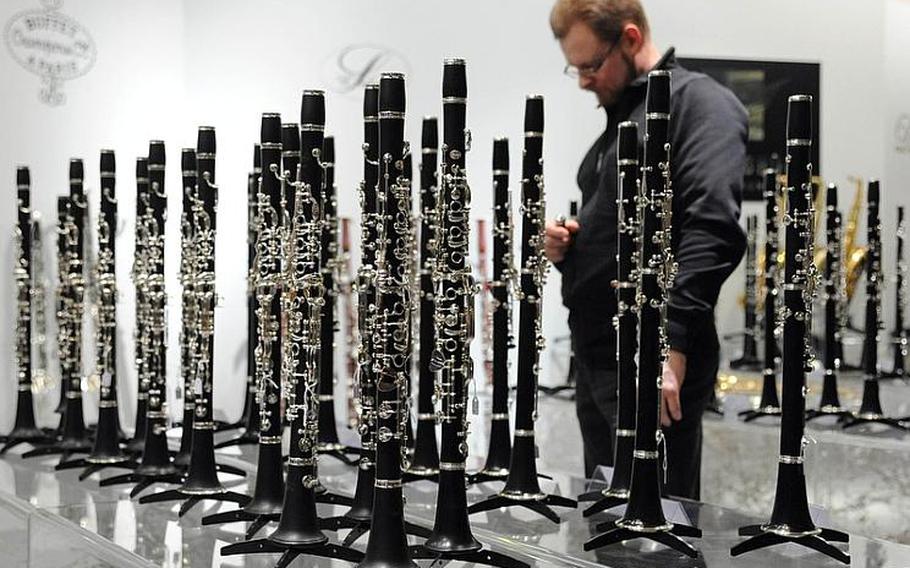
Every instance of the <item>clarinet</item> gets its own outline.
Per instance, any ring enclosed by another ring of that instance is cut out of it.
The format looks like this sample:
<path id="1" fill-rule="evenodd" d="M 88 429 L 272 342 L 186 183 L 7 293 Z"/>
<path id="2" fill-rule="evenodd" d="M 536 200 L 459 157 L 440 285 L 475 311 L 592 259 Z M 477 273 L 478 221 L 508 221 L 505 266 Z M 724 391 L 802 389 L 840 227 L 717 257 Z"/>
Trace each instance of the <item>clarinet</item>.
<path id="1" fill-rule="evenodd" d="M 820 416 L 833 415 L 846 417 L 850 414 L 841 406 L 837 389 L 837 374 L 840 364 L 840 360 L 837 347 L 842 333 L 840 312 L 843 289 L 841 284 L 843 271 L 842 262 L 842 221 L 838 206 L 838 193 L 836 185 L 830 184 L 827 189 L 826 198 L 826 254 L 824 274 L 824 313 L 825 321 L 824 348 L 824 378 L 819 408 L 808 410 L 806 416 L 807 421 Z"/>
<path id="2" fill-rule="evenodd" d="M 744 312 L 743 353 L 740 359 L 731 361 L 730 365 L 732 369 L 756 367 L 760 364 L 757 354 L 757 347 L 756 340 L 757 336 L 756 297 L 756 256 L 758 217 L 750 214 L 747 218 L 747 242 L 745 264 L 745 301 Z"/>
<path id="3" fill-rule="evenodd" d="M 325 108 L 323 91 L 307 90 L 302 94 L 300 132 L 300 160 L 295 184 L 291 231 L 289 237 L 292 256 L 288 261 L 291 279 L 288 283 L 287 298 L 288 330 L 284 373 L 287 378 L 285 409 L 291 432 L 288 468 L 283 505 L 278 527 L 269 537 L 271 541 L 288 545 L 323 545 L 328 539 L 319 529 L 316 512 L 317 460 L 319 402 L 318 397 L 321 317 L 321 305 L 324 297 L 320 267 L 320 235 L 322 215 L 321 190 L 324 180 L 323 168 L 320 162 L 324 136 Z"/>
<path id="4" fill-rule="evenodd" d="M 549 506 L 554 505 L 574 508 L 578 505 L 574 500 L 541 492 L 538 480 L 534 425 L 537 419 L 537 407 L 539 387 L 540 353 L 544 346 L 542 330 L 542 295 L 548 267 L 544 252 L 545 200 L 543 177 L 544 98 L 540 95 L 527 95 L 525 103 L 524 128 L 524 148 L 522 158 L 522 201 L 520 207 L 522 222 L 521 264 L 516 295 L 519 300 L 519 334 L 515 428 L 508 475 L 503 490 L 469 507 L 470 514 L 510 506 L 520 506 L 532 510 L 559 524 L 560 518 Z"/>
<path id="5" fill-rule="evenodd" d="M 182 433 L 180 447 L 174 459 L 174 464 L 182 468 L 188 467 L 191 455 L 195 405 L 195 379 L 199 361 L 199 306 L 194 288 L 197 278 L 195 271 L 198 262 L 195 238 L 195 223 L 196 217 L 193 207 L 196 196 L 197 172 L 196 148 L 183 148 L 181 154 L 181 163 L 183 187 L 182 194 L 181 229 L 181 251 L 179 273 L 179 278 L 181 285 L 181 330 L 180 334 L 181 360 L 180 366 L 183 383 L 181 387 L 183 404 Z"/>
<path id="6" fill-rule="evenodd" d="M 283 277 L 284 240 L 286 227 L 284 195 L 284 185 L 296 176 L 296 156 L 292 170 L 278 170 L 284 150 L 285 129 L 278 114 L 264 113 L 261 120 L 260 164 L 266 165 L 254 179 L 254 208 L 252 214 L 255 224 L 253 289 L 255 301 L 254 320 L 257 324 L 253 336 L 256 340 L 254 355 L 254 372 L 257 408 L 254 412 L 258 417 L 258 456 L 256 482 L 251 502 L 244 508 L 245 512 L 276 521 L 280 516 L 285 486 L 282 464 L 282 444 L 281 393 L 283 348 L 285 338 L 282 333 Z M 297 124 L 291 124 L 292 138 L 296 138 L 299 158 L 299 130 Z M 248 538 L 257 531 L 251 526 L 247 533 Z"/>
<path id="7" fill-rule="evenodd" d="M 408 547 L 404 524 L 404 504 L 402 490 L 402 470 L 409 468 L 405 438 L 409 412 L 406 397 L 408 377 L 407 372 L 410 353 L 410 300 L 405 261 L 408 257 L 411 209 L 410 204 L 410 188 L 404 176 L 404 158 L 407 148 L 404 137 L 405 101 L 405 78 L 400 73 L 383 73 L 380 80 L 378 110 L 379 123 L 378 154 L 379 167 L 376 194 L 380 234 L 376 253 L 377 310 L 375 314 L 372 362 L 376 391 L 375 487 L 372 523 L 365 557 L 361 567 L 414 567 Z"/>
<path id="8" fill-rule="evenodd" d="M 124 462 L 128 458 L 120 449 L 120 427 L 117 394 L 116 364 L 117 360 L 116 339 L 117 326 L 116 307 L 118 292 L 116 281 L 116 257 L 117 201 L 115 185 L 116 162 L 113 150 L 102 150 L 100 160 L 100 179 L 101 183 L 100 210 L 98 222 L 98 242 L 99 246 L 96 281 L 99 299 L 96 330 L 96 369 L 101 381 L 98 423 L 93 450 L 85 461 L 91 464 L 99 465 Z"/>
<path id="9" fill-rule="evenodd" d="M 844 423 L 844 428 L 852 427 L 858 424 L 871 422 L 883 424 L 898 429 L 905 430 L 909 428 L 903 425 L 901 420 L 886 416 L 883 412 L 879 395 L 881 372 L 878 356 L 878 346 L 882 327 L 881 308 L 882 297 L 881 288 L 883 282 L 882 265 L 882 252 L 880 210 L 880 181 L 872 180 L 868 183 L 867 206 L 867 227 L 868 235 L 865 322 L 865 335 L 863 345 L 863 358 L 864 386 L 861 406 L 851 419 Z"/>
<path id="10" fill-rule="evenodd" d="M 51 379 L 48 370 L 46 317 L 47 309 L 47 287 L 45 277 L 43 243 L 41 223 L 41 215 L 35 211 L 30 222 L 31 241 L 32 281 L 32 309 L 34 314 L 31 318 L 34 323 L 32 339 L 37 361 L 32 363 L 32 382 L 39 391 L 50 387 Z"/>
<path id="11" fill-rule="evenodd" d="M 897 228 L 896 233 L 897 239 L 895 281 L 895 308 L 894 325 L 892 336 L 894 342 L 893 365 L 891 372 L 884 375 L 890 378 L 902 378 L 906 377 L 905 361 L 907 354 L 908 339 L 904 325 L 904 316 L 907 292 L 907 266 L 904 259 L 904 242 L 907 230 L 904 215 L 904 207 L 900 205 L 897 209 Z"/>
<path id="12" fill-rule="evenodd" d="M 148 222 L 149 182 L 148 159 L 140 156 L 136 161 L 135 177 L 136 181 L 134 248 L 134 259 L 131 269 L 131 277 L 134 286 L 135 308 L 134 316 L 136 324 L 134 335 L 134 359 L 137 377 L 137 402 L 133 437 L 127 442 L 126 449 L 133 454 L 142 453 L 145 441 L 146 421 L 149 382 L 146 370 L 147 366 L 146 352 L 148 327 L 147 314 L 148 305 L 145 290 L 147 275 L 146 257 L 147 239 L 146 227 Z"/>
<path id="13" fill-rule="evenodd" d="M 247 377 L 247 390 L 240 422 L 245 428 L 245 434 L 247 438 L 257 438 L 260 427 L 258 420 L 261 409 L 261 404 L 258 398 L 259 387 L 256 375 L 256 355 L 255 350 L 259 343 L 256 334 L 259 327 L 256 314 L 258 304 L 255 291 L 256 255 L 256 243 L 258 236 L 258 204 L 259 180 L 262 172 L 261 161 L 261 150 L 260 143 L 255 143 L 253 153 L 253 170 L 248 176 L 247 226 L 248 230 L 248 352 Z"/>
<path id="14" fill-rule="evenodd" d="M 341 256 L 339 260 L 339 269 L 340 291 L 343 302 L 342 311 L 344 315 L 345 345 L 344 355 L 346 383 L 346 420 L 348 428 L 356 430 L 360 411 L 360 406 L 357 394 L 357 365 L 356 348 L 358 344 L 357 329 L 357 309 L 353 294 L 355 285 L 353 273 L 351 251 L 351 219 L 347 217 L 341 217 Z"/>
<path id="15" fill-rule="evenodd" d="M 785 261 L 783 291 L 782 407 L 777 487 L 770 521 L 766 524 L 740 528 L 739 535 L 752 537 L 732 548 L 731 556 L 785 542 L 794 542 L 829 555 L 848 564 L 849 556 L 830 544 L 828 540 L 847 542 L 847 535 L 815 526 L 810 515 L 804 472 L 805 447 L 807 442 L 804 436 L 806 375 L 812 368 L 812 302 L 815 292 L 817 276 L 813 255 L 814 241 L 814 218 L 811 153 L 812 137 L 812 97 L 808 95 L 792 95 L 788 101 L 787 134 L 787 170 L 785 230 Z"/>
<path id="16" fill-rule="evenodd" d="M 68 198 L 64 201 L 58 200 L 58 214 L 62 221 L 58 236 L 58 273 L 59 277 L 58 300 L 58 340 L 61 371 L 61 388 L 65 389 L 65 404 L 58 429 L 57 440 L 24 453 L 23 458 L 60 453 L 62 457 L 60 463 L 66 462 L 72 453 L 89 453 L 93 446 L 85 427 L 81 392 L 82 366 L 82 324 L 83 320 L 86 282 L 84 274 L 84 228 L 87 203 L 83 189 L 84 169 L 82 160 L 72 159 L 69 166 L 70 190 Z"/>
<path id="17" fill-rule="evenodd" d="M 642 538 L 654 540 L 692 558 L 697 557 L 698 551 L 679 536 L 700 537 L 702 532 L 698 528 L 671 523 L 666 519 L 661 505 L 660 446 L 665 444 L 660 425 L 662 370 L 669 351 L 667 336 L 667 307 L 676 272 L 676 263 L 671 250 L 673 197 L 670 166 L 671 148 L 669 139 L 671 102 L 670 71 L 656 70 L 649 73 L 646 100 L 642 178 L 636 203 L 638 211 L 638 269 L 636 273 L 636 302 L 639 320 L 638 339 L 638 382 L 636 432 L 632 471 L 626 511 L 619 520 L 602 523 L 597 529 L 610 529 L 585 543 L 584 548 L 588 550 L 629 539 Z"/>
<path id="18" fill-rule="evenodd" d="M 468 388 L 473 378 L 473 365 L 470 354 L 473 326 L 475 283 L 467 260 L 470 228 L 470 193 L 465 166 L 467 129 L 465 125 L 467 93 L 465 62 L 460 59 L 451 59 L 444 62 L 443 83 L 443 133 L 440 184 L 437 206 L 437 257 L 434 267 L 435 310 L 436 342 L 432 355 L 432 367 L 437 371 L 436 394 L 442 431 L 436 513 L 434 530 L 424 547 L 437 553 L 477 550 L 481 547 L 471 533 L 468 519 L 465 488 L 465 464 L 469 426 L 467 411 Z"/>
<path id="19" fill-rule="evenodd" d="M 511 194 L 509 186 L 509 147 L 507 138 L 496 138 L 493 145 L 493 161 L 492 165 L 494 202 L 493 213 L 493 280 L 489 285 L 492 296 L 492 408 L 490 438 L 484 469 L 471 477 L 472 481 L 503 479 L 508 475 L 511 456 L 511 444 L 509 424 L 509 387 L 508 383 L 509 363 L 509 349 L 515 346 L 511 328 L 512 318 L 511 307 L 512 283 L 515 277 L 513 252 L 513 226 L 511 216 Z"/>
<path id="20" fill-rule="evenodd" d="M 255 306 L 253 317 L 255 328 L 249 336 L 256 340 L 253 352 L 253 365 L 256 407 L 253 411 L 257 430 L 254 434 L 258 444 L 256 481 L 251 500 L 241 509 L 208 515 L 201 520 L 203 525 L 243 521 L 251 522 L 245 534 L 248 540 L 270 521 L 279 520 L 286 486 L 282 468 L 282 445 L 281 394 L 283 346 L 282 319 L 284 266 L 285 212 L 284 184 L 295 174 L 299 155 L 299 130 L 296 124 L 282 125 L 280 115 L 273 113 L 263 113 L 261 120 L 261 143 L 255 145 L 262 157 L 255 160 L 258 171 L 249 176 L 252 185 L 251 208 L 248 213 L 255 235 L 252 247 L 253 270 L 249 275 Z M 290 132 L 296 140 L 297 153 L 294 162 L 294 174 L 288 170 L 281 171 L 282 142 L 285 132 Z M 267 165 L 264 175 L 260 164 Z"/>
<path id="21" fill-rule="evenodd" d="M 165 191 L 165 164 L 166 158 L 164 142 L 152 140 L 149 145 L 148 170 L 149 178 L 148 203 L 144 230 L 146 234 L 145 252 L 146 272 L 143 294 L 146 302 L 146 327 L 143 350 L 143 354 L 146 360 L 143 365 L 148 386 L 147 419 L 142 461 L 135 473 L 149 477 L 173 477 L 177 472 L 168 455 L 166 432 L 168 425 L 168 415 L 166 397 L 166 296 L 164 270 L 165 228 L 167 197 Z M 141 490 L 141 484 L 136 487 Z"/>
<path id="22" fill-rule="evenodd" d="M 198 129 L 197 138 L 196 187 L 192 205 L 193 221 L 192 241 L 195 249 L 195 264 L 193 272 L 193 292 L 195 296 L 198 346 L 195 364 L 194 389 L 193 450 L 186 481 L 183 487 L 186 491 L 202 494 L 222 491 L 215 470 L 213 441 L 214 425 L 212 402 L 213 392 L 215 308 L 217 298 L 215 286 L 215 265 L 218 189 L 215 183 L 216 134 L 213 127 L 203 126 Z"/>
<path id="23" fill-rule="evenodd" d="M 363 156 L 363 180 L 360 185 L 361 225 L 361 260 L 357 275 L 359 344 L 357 350 L 356 395 L 359 401 L 358 431 L 362 449 L 354 497 L 354 505 L 344 514 L 349 518 L 367 523 L 372 519 L 375 483 L 376 383 L 373 366 L 373 335 L 377 294 L 375 285 L 377 272 L 377 249 L 381 228 L 379 224 L 377 187 L 378 181 L 378 107 L 379 85 L 367 84 L 364 91 L 363 114 L 364 127 Z"/>
<path id="24" fill-rule="evenodd" d="M 436 341 L 435 303 L 433 279 L 433 270 L 437 248 L 436 229 L 438 223 L 437 198 L 438 123 L 436 117 L 424 117 L 422 125 L 420 179 L 420 218 L 419 315 L 419 367 L 416 438 L 414 456 L 408 475 L 423 479 L 431 478 L 439 474 L 439 458 L 436 435 L 437 418 L 434 407 L 435 376 L 431 366 L 431 357 Z"/>
<path id="25" fill-rule="evenodd" d="M 17 301 L 16 307 L 17 315 L 15 333 L 15 354 L 17 373 L 17 397 L 16 416 L 13 429 L 5 439 L 0 454 L 6 453 L 10 448 L 25 442 L 36 442 L 45 438 L 45 433 L 36 426 L 34 401 L 32 391 L 33 383 L 31 349 L 32 345 L 32 298 L 35 291 L 33 287 L 33 247 L 37 246 L 32 229 L 32 213 L 30 199 L 30 173 L 28 167 L 20 166 L 17 170 L 17 224 L 14 230 L 14 237 L 16 257 L 14 271 Z M 34 257 L 40 255 L 40 250 Z"/>
<path id="26" fill-rule="evenodd" d="M 256 296 L 256 245 L 258 234 L 258 200 L 259 182 L 262 172 L 260 143 L 255 143 L 254 148 L 253 170 L 248 176 L 247 215 L 248 272 L 247 277 L 247 386 L 242 413 L 239 421 L 226 428 L 242 427 L 243 431 L 239 436 L 219 442 L 213 447 L 217 449 L 237 445 L 257 444 L 259 440 L 261 413 L 261 393 L 259 389 L 261 382 L 257 380 L 256 369 L 257 360 L 256 349 L 259 344 L 258 332 L 259 328 L 256 314 L 258 303 Z M 213 522 L 217 515 L 203 518 Z M 292 125 L 296 134 L 296 125 Z"/>
<path id="27" fill-rule="evenodd" d="M 518 385 L 516 397 L 516 420 L 513 449 L 507 481 L 502 494 L 519 498 L 525 495 L 541 495 L 536 467 L 536 445 L 534 435 L 534 424 L 537 418 L 539 358 L 543 343 L 541 332 L 541 296 L 546 276 L 547 266 L 543 252 L 543 230 L 545 214 L 545 199 L 543 191 L 542 149 L 543 145 L 543 98 L 534 94 L 526 99 L 525 132 L 522 175 L 522 232 L 520 284 L 516 294 L 520 302 L 519 315 Z"/>
<path id="28" fill-rule="evenodd" d="M 336 302 L 337 292 L 335 280 L 335 272 L 337 260 L 338 225 L 336 191 L 334 184 L 334 138 L 325 136 L 322 157 L 322 164 L 325 170 L 325 181 L 322 189 L 323 217 L 320 234 L 321 246 L 321 257 L 320 262 L 323 281 L 323 298 L 321 322 L 319 400 L 319 439 L 318 444 L 320 453 L 328 453 L 346 461 L 342 453 L 347 446 L 340 443 L 337 430 L 334 403 L 335 368 L 334 363 L 334 337 L 337 326 L 336 313 Z"/>
<path id="29" fill-rule="evenodd" d="M 84 312 L 86 286 L 85 281 L 85 243 L 84 234 L 87 203 L 83 188 L 84 168 L 82 160 L 74 159 L 70 161 L 70 192 L 67 219 L 67 293 L 65 297 L 65 305 L 68 313 L 66 320 L 69 325 L 68 354 L 68 367 L 66 397 L 66 404 L 62 418 L 63 426 L 63 436 L 59 448 L 63 452 L 63 462 L 71 452 L 88 452 L 92 446 L 85 428 L 81 387 L 83 369 L 82 352 L 82 327 Z M 36 455 L 29 452 L 24 456 Z"/>
<path id="30" fill-rule="evenodd" d="M 761 398 L 757 408 L 740 412 L 739 416 L 744 417 L 744 421 L 750 421 L 763 416 L 779 416 L 781 411 L 776 382 L 780 357 L 778 346 L 778 339 L 780 335 L 780 327 L 778 319 L 778 298 L 779 294 L 777 278 L 778 266 L 778 232 L 779 216 L 777 174 L 774 169 L 769 168 L 763 171 L 763 195 L 765 202 L 765 215 L 766 235 L 764 249 L 764 283 L 765 293 L 763 311 L 763 377 Z"/>
<path id="31" fill-rule="evenodd" d="M 617 279 L 613 283 L 617 301 L 617 313 L 613 320 L 617 343 L 617 419 L 614 448 L 613 474 L 609 488 L 579 496 L 579 500 L 597 500 L 582 512 L 586 517 L 623 503 L 628 499 L 632 472 L 632 465 L 636 431 L 636 376 L 637 370 L 635 355 L 637 349 L 638 309 L 636 298 L 636 283 L 639 276 L 637 204 L 639 177 L 638 142 L 638 123 L 627 121 L 618 124 L 617 169 L 618 204 L 617 253 Z"/>

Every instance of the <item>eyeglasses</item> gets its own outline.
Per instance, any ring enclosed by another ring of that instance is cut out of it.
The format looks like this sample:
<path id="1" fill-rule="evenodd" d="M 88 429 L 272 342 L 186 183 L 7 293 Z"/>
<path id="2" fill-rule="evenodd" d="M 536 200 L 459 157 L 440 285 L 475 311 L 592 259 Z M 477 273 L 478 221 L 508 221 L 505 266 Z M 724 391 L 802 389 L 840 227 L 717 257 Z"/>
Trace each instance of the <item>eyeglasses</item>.
<path id="1" fill-rule="evenodd" d="M 564 68 L 563 73 L 567 76 L 574 79 L 581 77 L 590 77 L 597 73 L 602 67 L 619 42 L 615 40 L 610 47 L 603 55 L 599 56 L 592 61 L 583 65 L 575 66 L 568 63 Z"/>

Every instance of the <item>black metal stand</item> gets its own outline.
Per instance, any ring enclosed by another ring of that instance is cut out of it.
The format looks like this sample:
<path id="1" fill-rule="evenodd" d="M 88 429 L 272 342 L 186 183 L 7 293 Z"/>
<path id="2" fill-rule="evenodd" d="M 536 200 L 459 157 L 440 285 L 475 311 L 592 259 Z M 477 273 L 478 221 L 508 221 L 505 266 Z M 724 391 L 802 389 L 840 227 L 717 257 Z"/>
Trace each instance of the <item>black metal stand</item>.
<path id="1" fill-rule="evenodd" d="M 354 563 L 360 562 L 365 556 L 362 552 L 341 545 L 329 544 L 327 538 L 315 539 L 310 544 L 300 544 L 283 542 L 273 535 L 265 539 L 251 540 L 227 545 L 221 549 L 221 556 L 240 554 L 273 553 L 282 553 L 274 568 L 287 568 L 300 554 L 347 561 Z"/>
<path id="2" fill-rule="evenodd" d="M 629 488 L 631 484 L 631 474 L 635 441 L 634 431 L 628 432 L 618 433 L 615 439 L 616 445 L 614 456 L 613 476 L 609 487 L 602 490 L 587 492 L 578 497 L 578 502 L 593 501 L 595 502 L 583 511 L 583 517 L 589 517 L 600 512 L 627 503 L 629 496 Z"/>
<path id="3" fill-rule="evenodd" d="M 523 507 L 539 514 L 555 523 L 560 523 L 560 518 L 551 506 L 576 508 L 578 504 L 575 500 L 562 496 L 547 494 L 540 491 L 536 471 L 534 440 L 533 436 L 515 436 L 512 455 L 512 464 L 506 484 L 502 492 L 491 496 L 484 500 L 473 504 L 468 507 L 469 514 L 515 506 Z M 517 464 L 522 464 L 522 468 L 515 468 Z"/>
<path id="4" fill-rule="evenodd" d="M 752 537 L 735 546 L 731 550 L 731 555 L 735 556 L 755 550 L 789 542 L 809 548 L 822 553 L 844 564 L 850 564 L 850 558 L 849 554 L 832 545 L 831 542 L 848 542 L 849 538 L 847 534 L 830 529 L 818 529 L 818 534 L 800 535 L 775 532 L 772 528 L 766 525 L 753 525 L 739 528 L 739 536 Z"/>
<path id="5" fill-rule="evenodd" d="M 442 562 L 455 561 L 475 565 L 494 566 L 504 568 L 529 568 L 529 564 L 500 553 L 481 548 L 481 544 L 477 543 L 476 548 L 462 551 L 440 553 L 428 548 L 424 545 L 417 545 L 410 547 L 410 553 L 413 559 L 418 560 L 428 559 L 433 561 L 430 566 L 435 566 Z"/>
<path id="6" fill-rule="evenodd" d="M 839 531 L 815 526 L 809 512 L 802 464 L 788 464 L 780 463 L 778 473 L 777 492 L 770 522 L 766 524 L 745 526 L 739 529 L 739 535 L 750 538 L 731 548 L 731 556 L 737 556 L 744 553 L 788 542 L 804 546 L 822 553 L 842 563 L 850 564 L 850 555 L 831 544 L 831 542 L 847 543 L 849 539 L 848 535 Z"/>

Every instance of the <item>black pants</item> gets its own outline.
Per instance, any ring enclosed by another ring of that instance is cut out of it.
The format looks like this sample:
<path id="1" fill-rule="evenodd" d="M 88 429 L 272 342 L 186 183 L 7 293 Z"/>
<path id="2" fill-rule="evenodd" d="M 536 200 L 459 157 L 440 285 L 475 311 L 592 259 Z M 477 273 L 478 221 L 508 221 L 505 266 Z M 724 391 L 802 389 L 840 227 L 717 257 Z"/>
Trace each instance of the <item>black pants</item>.
<path id="1" fill-rule="evenodd" d="M 700 474 L 702 439 L 702 416 L 714 387 L 718 366 L 718 357 L 709 357 L 688 358 L 687 371 L 681 396 L 682 420 L 663 428 L 667 451 L 667 481 L 664 487 L 665 494 L 698 500 L 700 496 Z M 579 356 L 576 352 L 576 410 L 583 438 L 586 477 L 590 478 L 598 465 L 612 466 L 617 400 L 616 384 L 617 378 L 615 366 L 604 363 L 603 358 Z"/>

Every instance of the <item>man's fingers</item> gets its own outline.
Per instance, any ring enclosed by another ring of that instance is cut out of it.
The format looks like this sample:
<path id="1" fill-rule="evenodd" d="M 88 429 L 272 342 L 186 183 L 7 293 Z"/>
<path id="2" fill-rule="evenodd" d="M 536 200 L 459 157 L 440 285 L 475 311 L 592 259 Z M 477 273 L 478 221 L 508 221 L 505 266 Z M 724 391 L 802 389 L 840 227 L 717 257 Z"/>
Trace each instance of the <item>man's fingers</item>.
<path id="1" fill-rule="evenodd" d="M 669 377 L 665 377 L 662 390 L 661 419 L 662 426 L 670 426 L 673 421 L 678 421 L 682 419 L 682 415 L 678 387 L 675 380 Z"/>
<path id="2" fill-rule="evenodd" d="M 549 239 L 552 239 L 556 241 L 568 243 L 570 239 L 570 233 L 566 227 L 553 224 L 547 224 L 545 236 Z"/>
<path id="3" fill-rule="evenodd" d="M 671 426 L 671 421 L 667 409 L 667 401 L 666 396 L 662 401 L 660 412 L 660 417 L 661 425 L 665 427 Z"/>
<path id="4" fill-rule="evenodd" d="M 567 231 L 572 234 L 576 233 L 579 230 L 580 226 L 577 220 L 573 219 L 570 219 L 566 221 L 564 226 Z"/>

